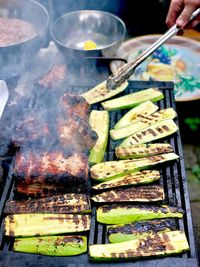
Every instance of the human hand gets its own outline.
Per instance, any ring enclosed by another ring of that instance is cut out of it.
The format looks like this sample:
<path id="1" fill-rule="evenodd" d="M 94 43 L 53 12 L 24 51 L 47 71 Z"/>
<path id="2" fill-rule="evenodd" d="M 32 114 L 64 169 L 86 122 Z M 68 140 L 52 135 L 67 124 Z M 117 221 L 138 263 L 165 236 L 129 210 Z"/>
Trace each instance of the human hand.
<path id="1" fill-rule="evenodd" d="M 175 23 L 177 24 L 179 28 L 183 29 L 187 24 L 191 27 L 195 27 L 200 21 L 200 16 L 199 16 L 192 21 L 192 22 L 188 24 L 190 18 L 192 14 L 196 9 L 200 7 L 200 0 L 172 0 L 169 9 L 168 14 L 166 20 L 166 25 L 167 23 L 168 27 L 172 27 Z"/>

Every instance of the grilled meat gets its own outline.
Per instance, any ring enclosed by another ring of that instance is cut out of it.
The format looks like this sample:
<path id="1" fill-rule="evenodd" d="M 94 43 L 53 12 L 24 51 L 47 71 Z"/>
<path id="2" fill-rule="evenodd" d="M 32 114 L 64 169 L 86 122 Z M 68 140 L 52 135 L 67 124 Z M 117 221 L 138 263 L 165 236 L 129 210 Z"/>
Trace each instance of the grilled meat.
<path id="1" fill-rule="evenodd" d="M 43 76 L 38 82 L 41 85 L 46 88 L 51 88 L 58 87 L 58 85 L 66 79 L 66 66 L 65 64 L 62 64 L 58 65 L 54 65 L 48 72 L 48 73 Z"/>
<path id="2" fill-rule="evenodd" d="M 87 119 L 89 114 L 90 108 L 90 106 L 83 97 L 74 95 L 67 93 L 67 94 L 65 93 L 61 98 L 60 100 L 61 104 L 62 107 L 68 116 L 71 115 L 76 115 L 83 119 Z"/>
<path id="3" fill-rule="evenodd" d="M 76 183 L 71 184 L 69 187 L 64 186 L 53 183 L 49 184 L 45 183 L 37 183 L 35 182 L 31 184 L 27 184 L 25 181 L 23 182 L 16 181 L 15 186 L 14 192 L 17 199 L 24 199 L 33 198 L 31 199 L 40 198 L 49 197 L 53 195 L 57 195 L 69 192 L 75 192 L 77 188 L 75 187 L 77 187 Z M 82 192 L 83 191 L 86 189 L 82 188 Z M 80 184 L 78 188 L 80 191 Z"/>
<path id="4" fill-rule="evenodd" d="M 59 151 L 49 153 L 45 152 L 37 153 L 21 150 L 16 153 L 16 159 L 14 169 L 14 175 L 17 180 L 24 181 L 28 184 L 35 182 L 38 183 L 61 183 L 70 185 L 71 184 L 86 183 L 88 178 L 88 161 L 87 157 L 83 154 L 79 153 L 75 153 L 69 156 Z"/>
<path id="5" fill-rule="evenodd" d="M 35 142 L 45 144 L 49 143 L 48 141 L 51 137 L 51 133 L 47 122 L 45 121 L 41 122 L 41 119 L 31 116 L 27 116 L 24 120 L 19 122 L 16 127 L 16 131 L 14 135 L 13 133 L 12 140 L 13 144 L 18 147 L 25 143 L 31 143 Z"/>
<path id="6" fill-rule="evenodd" d="M 67 121 L 58 119 L 58 133 L 62 147 L 65 148 L 71 146 L 75 148 L 75 150 L 82 151 L 86 151 L 91 149 L 95 144 L 98 137 L 95 131 L 93 131 L 88 123 L 84 120 L 77 116 L 73 116 L 72 119 L 70 116 Z"/>

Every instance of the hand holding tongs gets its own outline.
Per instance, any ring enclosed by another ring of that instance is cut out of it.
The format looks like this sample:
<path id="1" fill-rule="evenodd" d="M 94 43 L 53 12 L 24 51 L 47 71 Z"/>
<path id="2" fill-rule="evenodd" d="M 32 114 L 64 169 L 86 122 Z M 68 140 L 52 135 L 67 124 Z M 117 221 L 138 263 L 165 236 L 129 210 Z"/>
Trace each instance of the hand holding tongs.
<path id="1" fill-rule="evenodd" d="M 118 70 L 116 73 L 111 75 L 107 80 L 107 88 L 112 90 L 115 89 L 128 79 L 133 73 L 136 67 L 140 64 L 158 48 L 169 39 L 173 36 L 179 32 L 180 28 L 175 24 L 174 26 L 170 28 L 167 32 L 154 43 L 138 56 L 135 61 L 128 63 L 124 65 L 120 68 Z M 200 14 L 200 8 L 193 12 L 193 13 L 191 17 L 190 16 L 190 21 L 192 20 Z"/>

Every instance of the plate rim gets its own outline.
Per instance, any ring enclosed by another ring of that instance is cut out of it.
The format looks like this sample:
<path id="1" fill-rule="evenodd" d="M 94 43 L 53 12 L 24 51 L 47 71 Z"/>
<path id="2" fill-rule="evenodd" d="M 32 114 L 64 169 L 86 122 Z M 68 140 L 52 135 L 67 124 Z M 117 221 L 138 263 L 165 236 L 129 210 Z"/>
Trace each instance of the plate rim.
<path id="1" fill-rule="evenodd" d="M 115 56 L 122 57 L 120 51 L 121 53 L 121 50 L 128 46 L 141 41 L 147 40 L 153 38 L 158 38 L 162 36 L 162 34 L 147 34 L 149 35 L 144 35 L 133 37 L 123 42 L 118 49 L 115 54 Z M 194 45 L 196 49 L 199 49 L 199 54 L 200 52 L 200 42 L 196 40 L 194 40 L 184 36 L 175 36 L 166 42 L 166 44 L 170 44 L 170 42 L 175 41 L 177 41 L 181 43 L 177 45 L 181 45 L 184 42 L 188 44 L 188 43 L 193 45 L 194 48 Z M 200 94 L 199 96 L 189 97 L 185 97 L 184 99 L 176 98 L 176 102 L 185 102 L 199 100 L 200 98 Z M 116 61 L 111 61 L 110 64 L 110 69 L 113 74 L 114 68 L 113 66 L 116 64 Z"/>

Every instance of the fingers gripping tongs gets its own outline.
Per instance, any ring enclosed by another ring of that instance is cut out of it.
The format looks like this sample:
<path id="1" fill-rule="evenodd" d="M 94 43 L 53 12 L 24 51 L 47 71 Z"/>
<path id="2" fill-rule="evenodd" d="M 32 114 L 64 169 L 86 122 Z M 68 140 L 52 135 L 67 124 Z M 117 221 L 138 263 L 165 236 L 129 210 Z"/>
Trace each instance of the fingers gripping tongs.
<path id="1" fill-rule="evenodd" d="M 177 34 L 180 29 L 181 28 L 178 28 L 176 24 L 172 27 L 154 43 L 150 46 L 142 53 L 135 59 L 135 61 L 128 63 L 124 65 L 120 68 L 118 70 L 116 73 L 111 75 L 107 80 L 107 88 L 112 90 L 117 88 L 118 87 L 130 77 L 133 73 L 136 67 L 139 65 L 149 56 L 158 48 L 169 39 L 173 36 Z M 191 17 L 190 16 L 190 21 L 192 20 L 200 14 L 200 8 L 193 12 L 193 13 Z"/>

